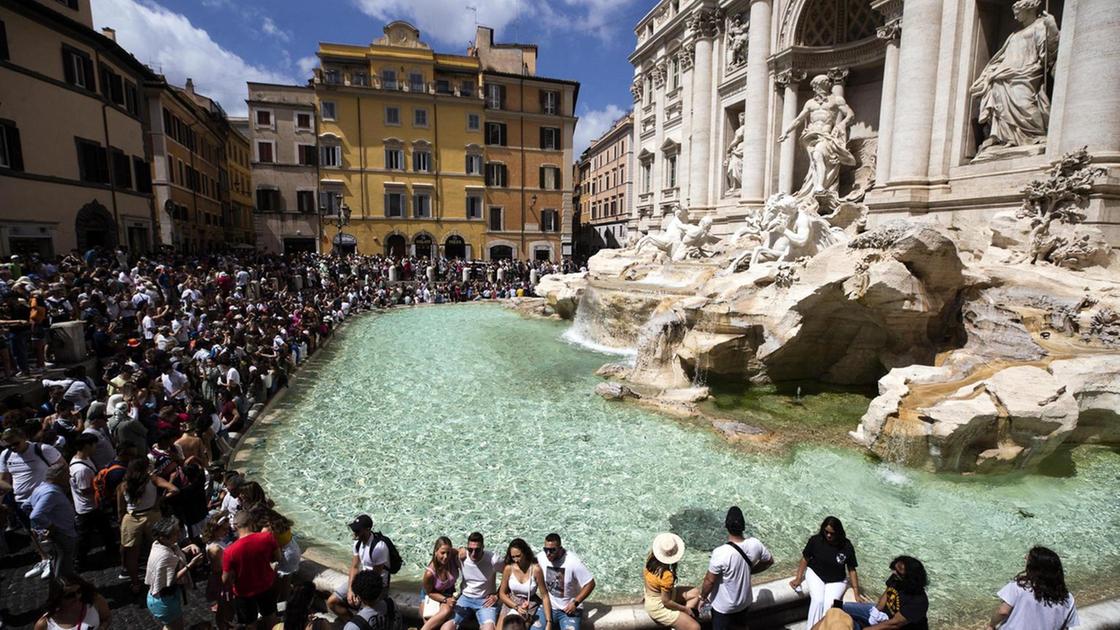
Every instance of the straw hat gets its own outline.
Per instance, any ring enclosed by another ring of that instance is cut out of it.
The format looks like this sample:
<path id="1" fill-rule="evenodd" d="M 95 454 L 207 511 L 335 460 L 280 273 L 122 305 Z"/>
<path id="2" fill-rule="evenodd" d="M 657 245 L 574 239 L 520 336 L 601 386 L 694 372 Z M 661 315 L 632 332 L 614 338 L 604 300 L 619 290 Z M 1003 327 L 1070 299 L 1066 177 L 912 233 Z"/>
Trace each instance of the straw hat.
<path id="1" fill-rule="evenodd" d="M 660 533 L 655 537 L 651 546 L 651 550 L 655 558 L 659 561 L 665 564 L 674 564 L 680 561 L 684 554 L 685 550 L 685 546 L 684 542 L 678 535 L 671 533 Z"/>
<path id="2" fill-rule="evenodd" d="M 813 626 L 812 630 L 852 630 L 854 626 L 852 617 L 842 610 L 838 608 L 830 608 L 820 620 Z"/>

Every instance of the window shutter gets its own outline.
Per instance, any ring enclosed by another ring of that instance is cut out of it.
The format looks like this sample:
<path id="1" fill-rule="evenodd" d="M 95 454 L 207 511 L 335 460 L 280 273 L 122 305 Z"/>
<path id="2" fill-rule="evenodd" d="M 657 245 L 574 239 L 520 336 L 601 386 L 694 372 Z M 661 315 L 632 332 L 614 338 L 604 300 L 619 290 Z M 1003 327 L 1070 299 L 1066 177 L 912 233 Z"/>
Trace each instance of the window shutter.
<path id="1" fill-rule="evenodd" d="M 547 188 L 546 185 L 546 167 L 542 166 L 539 169 L 539 187 L 543 189 Z"/>
<path id="2" fill-rule="evenodd" d="M 0 20 L 0 59 L 5 60 L 9 60 L 9 52 L 6 32 L 4 23 Z"/>
<path id="3" fill-rule="evenodd" d="M 540 143 L 539 145 L 541 149 L 548 148 L 547 139 L 548 141 L 548 133 L 549 129 L 545 127 L 541 127 L 539 131 L 540 139 Z"/>
<path id="4" fill-rule="evenodd" d="M 86 89 L 92 91 L 96 91 L 92 60 L 83 56 L 79 56 L 79 60 L 83 67 L 85 78 L 87 82 Z"/>
<path id="5" fill-rule="evenodd" d="M 540 111 L 543 113 L 547 112 L 548 108 L 547 106 L 548 98 L 548 94 L 545 90 L 541 90 L 538 92 L 539 96 Z"/>
<path id="6" fill-rule="evenodd" d="M 505 110 L 506 108 L 506 87 L 503 85 L 499 85 L 499 91 L 500 109 Z"/>
<path id="7" fill-rule="evenodd" d="M 62 57 L 64 69 L 64 78 L 67 83 L 74 84 L 76 80 L 74 69 L 73 54 L 69 51 L 63 48 L 62 53 Z"/>
<path id="8" fill-rule="evenodd" d="M 554 128 L 554 149 L 559 150 L 563 149 L 562 148 L 561 134 L 559 128 Z"/>
<path id="9" fill-rule="evenodd" d="M 12 125 L 3 127 L 6 137 L 9 153 L 10 169 L 23 172 L 24 168 L 19 131 L 17 127 Z"/>

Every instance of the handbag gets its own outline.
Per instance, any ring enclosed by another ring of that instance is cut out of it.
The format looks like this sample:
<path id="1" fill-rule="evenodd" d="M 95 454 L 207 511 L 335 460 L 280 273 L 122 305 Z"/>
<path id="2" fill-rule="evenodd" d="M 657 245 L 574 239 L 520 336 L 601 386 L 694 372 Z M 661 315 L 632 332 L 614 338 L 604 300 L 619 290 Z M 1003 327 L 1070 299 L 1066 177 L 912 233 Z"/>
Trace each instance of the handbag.
<path id="1" fill-rule="evenodd" d="M 423 619 L 426 620 L 436 615 L 440 609 L 441 603 L 426 595 L 424 600 L 422 614 Z"/>

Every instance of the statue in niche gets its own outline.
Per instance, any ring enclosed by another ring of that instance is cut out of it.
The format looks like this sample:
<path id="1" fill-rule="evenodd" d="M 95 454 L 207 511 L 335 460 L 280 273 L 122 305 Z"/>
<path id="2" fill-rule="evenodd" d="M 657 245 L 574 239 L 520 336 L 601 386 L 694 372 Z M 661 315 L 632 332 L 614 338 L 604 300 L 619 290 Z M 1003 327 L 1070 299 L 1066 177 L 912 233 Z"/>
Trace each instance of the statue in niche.
<path id="1" fill-rule="evenodd" d="M 1056 58 L 1060 32 L 1053 16 L 1040 10 L 1040 0 L 1020 0 L 1012 6 L 1014 17 L 1024 27 L 1013 33 L 988 63 L 970 88 L 970 93 L 980 98 L 979 123 L 989 125 L 989 136 L 981 143 L 976 158 L 981 157 L 999 149 L 1045 143 L 1050 111 L 1050 103 L 1044 88 L 1044 83 Z"/>
<path id="2" fill-rule="evenodd" d="M 747 58 L 748 35 L 749 25 L 740 15 L 732 17 L 727 29 L 727 62 L 729 68 L 737 68 L 746 64 Z"/>
<path id="3" fill-rule="evenodd" d="M 735 131 L 731 142 L 727 150 L 727 156 L 724 161 L 724 165 L 728 182 L 728 191 L 736 190 L 741 188 L 743 161 L 744 135 L 744 112 L 738 113 L 738 126 Z"/>
<path id="4" fill-rule="evenodd" d="M 689 258 L 698 258 L 706 256 L 703 246 L 717 240 L 709 234 L 713 218 L 709 216 L 704 217 L 696 224 L 689 223 L 687 211 L 679 205 L 674 207 L 673 214 L 660 232 L 645 235 L 638 240 L 634 247 L 635 254 L 639 254 L 644 250 L 654 249 L 655 256 L 664 255 L 670 261 L 680 261 Z"/>
<path id="5" fill-rule="evenodd" d="M 831 80 L 825 75 L 817 75 L 810 81 L 814 95 L 804 106 L 802 110 L 777 140 L 784 142 L 790 134 L 804 123 L 800 141 L 809 156 L 809 169 L 802 186 L 794 195 L 798 199 L 822 196 L 836 197 L 838 191 L 841 166 L 855 166 L 856 160 L 846 147 L 847 143 L 848 128 L 855 114 L 842 96 L 831 94 Z"/>
<path id="6" fill-rule="evenodd" d="M 726 268 L 725 273 L 733 273 L 740 270 L 742 263 L 749 258 L 749 267 L 753 268 L 762 263 L 771 262 L 784 263 L 814 256 L 826 247 L 845 240 L 846 236 L 842 229 L 834 227 L 812 210 L 813 200 L 799 199 L 791 195 L 780 193 L 770 197 L 765 204 L 762 215 L 761 244 L 737 256 Z"/>

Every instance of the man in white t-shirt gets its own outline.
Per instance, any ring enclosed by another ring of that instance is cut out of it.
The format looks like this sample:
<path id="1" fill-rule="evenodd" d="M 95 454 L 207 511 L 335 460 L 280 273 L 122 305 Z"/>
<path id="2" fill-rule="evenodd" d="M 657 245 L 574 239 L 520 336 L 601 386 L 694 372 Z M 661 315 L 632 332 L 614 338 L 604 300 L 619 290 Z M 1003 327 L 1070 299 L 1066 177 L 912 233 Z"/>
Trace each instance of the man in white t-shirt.
<path id="1" fill-rule="evenodd" d="M 60 452 L 52 446 L 28 441 L 24 432 L 15 428 L 7 428 L 0 434 L 3 450 L 0 454 L 0 496 L 11 492 L 17 507 L 15 512 L 18 519 L 27 531 L 31 532 L 30 513 L 30 499 L 34 489 L 45 482 L 48 470 L 52 468 L 65 468 L 65 461 Z M 48 556 L 32 536 L 32 543 L 42 560 L 25 575 L 29 577 L 48 567 Z"/>
<path id="2" fill-rule="evenodd" d="M 76 526 L 78 537 L 77 562 L 79 569 L 85 564 L 94 539 L 99 537 L 108 555 L 112 557 L 116 552 L 115 540 L 119 539 L 119 535 L 114 537 L 107 515 L 96 503 L 93 484 L 98 468 L 92 459 L 98 443 L 98 436 L 84 432 L 75 439 L 77 451 L 71 460 L 69 468 L 71 494 L 76 515 Z"/>
<path id="3" fill-rule="evenodd" d="M 454 623 L 456 628 L 460 627 L 463 621 L 474 615 L 480 630 L 494 630 L 498 614 L 495 575 L 502 571 L 502 561 L 495 559 L 493 553 L 484 549 L 484 536 L 479 532 L 472 532 L 468 537 L 467 547 L 459 550 L 461 566 L 461 593 L 454 608 Z"/>
<path id="4" fill-rule="evenodd" d="M 349 524 L 354 540 L 352 563 L 347 580 L 340 584 L 328 598 L 327 605 L 342 621 L 348 620 L 361 605 L 361 601 L 351 588 L 351 584 L 358 572 L 368 570 L 377 572 L 382 577 L 384 592 L 388 592 L 390 575 L 389 571 L 390 557 L 388 546 L 385 542 L 374 535 L 372 518 L 365 513 L 357 517 Z"/>
<path id="5" fill-rule="evenodd" d="M 537 559 L 543 571 L 552 606 L 552 618 L 561 630 L 579 630 L 582 621 L 580 605 L 588 598 L 595 588 L 595 580 L 577 555 L 564 549 L 559 534 L 551 533 L 546 536 L 543 551 L 537 555 Z"/>
<path id="6" fill-rule="evenodd" d="M 727 630 L 746 627 L 746 611 L 753 601 L 751 576 L 769 568 L 774 563 L 770 552 L 756 537 L 744 538 L 745 518 L 739 506 L 731 506 L 725 518 L 725 526 L 728 532 L 728 543 L 714 548 L 710 559 L 709 567 L 701 588 L 701 600 L 710 603 L 712 608 L 712 630 Z"/>

